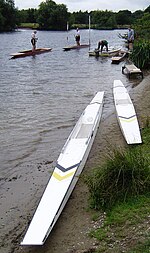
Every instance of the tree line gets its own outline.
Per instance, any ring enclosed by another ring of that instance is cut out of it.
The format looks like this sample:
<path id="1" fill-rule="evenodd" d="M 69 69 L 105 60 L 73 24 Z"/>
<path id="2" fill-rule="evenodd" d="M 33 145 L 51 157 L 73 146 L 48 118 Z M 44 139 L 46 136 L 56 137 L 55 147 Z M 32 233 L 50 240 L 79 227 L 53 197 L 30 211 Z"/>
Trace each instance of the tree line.
<path id="1" fill-rule="evenodd" d="M 81 28 L 87 28 L 89 20 L 89 14 L 91 18 L 91 28 L 100 29 L 113 29 L 129 25 L 133 25 L 147 13 L 150 13 L 150 6 L 143 11 L 142 10 L 138 10 L 132 13 L 131 11 L 127 10 L 121 10 L 117 12 L 97 10 L 89 12 L 87 11 L 82 12 L 81 10 L 77 12 L 69 13 L 66 4 L 57 4 L 52 0 L 48 0 L 41 2 L 37 9 L 32 8 L 19 10 L 15 7 L 14 0 L 0 0 L 0 31 L 10 31 L 18 27 L 23 23 L 33 23 L 38 25 L 38 29 L 45 30 L 66 30 L 66 25 L 68 21 L 69 25 L 69 29 L 74 28 L 78 26 Z"/>

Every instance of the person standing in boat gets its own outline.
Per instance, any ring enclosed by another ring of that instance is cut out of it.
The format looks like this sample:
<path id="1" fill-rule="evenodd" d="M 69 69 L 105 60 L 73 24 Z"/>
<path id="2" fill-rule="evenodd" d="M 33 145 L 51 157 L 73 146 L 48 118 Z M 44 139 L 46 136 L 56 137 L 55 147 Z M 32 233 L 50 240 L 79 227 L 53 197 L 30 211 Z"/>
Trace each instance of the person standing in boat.
<path id="1" fill-rule="evenodd" d="M 75 36 L 75 38 L 77 46 L 80 46 L 80 33 L 78 28 L 77 28 Z"/>
<path id="2" fill-rule="evenodd" d="M 37 32 L 38 31 L 34 31 L 31 36 L 32 52 L 34 52 L 36 49 L 36 43 L 38 39 L 36 36 Z"/>
<path id="3" fill-rule="evenodd" d="M 108 51 L 108 42 L 105 40 L 100 40 L 98 43 L 98 48 L 95 50 L 98 51 L 100 50 L 102 54 L 102 51 L 104 47 L 105 46 L 107 53 Z"/>
<path id="4" fill-rule="evenodd" d="M 133 28 L 132 30 L 130 26 L 128 29 L 127 41 L 128 39 L 128 49 L 133 49 L 134 37 L 134 31 Z"/>

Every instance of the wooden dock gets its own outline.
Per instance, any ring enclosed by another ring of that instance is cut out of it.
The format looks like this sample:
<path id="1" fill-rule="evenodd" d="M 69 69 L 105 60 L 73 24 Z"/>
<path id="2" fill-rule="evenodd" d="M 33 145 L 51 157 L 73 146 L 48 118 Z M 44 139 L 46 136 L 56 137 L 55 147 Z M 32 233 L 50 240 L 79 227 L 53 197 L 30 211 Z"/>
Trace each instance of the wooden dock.
<path id="1" fill-rule="evenodd" d="M 125 59 L 128 55 L 128 53 L 126 52 L 121 52 L 116 56 L 114 56 L 111 58 L 112 64 L 118 64 Z"/>
<path id="2" fill-rule="evenodd" d="M 122 68 L 122 72 L 123 74 L 127 74 L 127 75 L 129 78 L 134 75 L 141 75 L 142 79 L 143 77 L 143 71 L 142 73 L 141 69 L 137 68 L 134 64 L 125 64 Z"/>

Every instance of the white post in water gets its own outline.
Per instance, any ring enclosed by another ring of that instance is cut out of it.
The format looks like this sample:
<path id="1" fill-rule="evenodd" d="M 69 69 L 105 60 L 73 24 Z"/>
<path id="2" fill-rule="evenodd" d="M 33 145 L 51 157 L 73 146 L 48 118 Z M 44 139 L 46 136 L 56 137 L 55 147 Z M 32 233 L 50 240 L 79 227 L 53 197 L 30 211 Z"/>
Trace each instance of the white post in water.
<path id="1" fill-rule="evenodd" d="M 90 43 L 91 45 L 90 40 L 90 25 L 91 21 L 90 18 L 90 14 L 89 16 L 89 51 L 90 49 Z"/>
<path id="2" fill-rule="evenodd" d="M 69 26 L 69 22 L 67 20 L 67 42 L 68 40 L 68 34 Z"/>

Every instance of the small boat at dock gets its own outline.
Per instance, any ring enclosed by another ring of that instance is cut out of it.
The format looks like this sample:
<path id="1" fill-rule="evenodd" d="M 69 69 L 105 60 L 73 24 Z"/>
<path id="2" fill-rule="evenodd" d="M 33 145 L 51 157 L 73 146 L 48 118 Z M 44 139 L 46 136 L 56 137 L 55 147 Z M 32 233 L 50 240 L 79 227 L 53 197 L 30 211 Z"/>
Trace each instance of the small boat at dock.
<path id="1" fill-rule="evenodd" d="M 114 56 L 111 58 L 112 64 L 118 64 L 122 61 L 128 56 L 128 52 L 120 51 L 118 55 Z"/>
<path id="2" fill-rule="evenodd" d="M 89 56 L 102 57 L 111 57 L 119 54 L 120 50 L 120 48 L 118 49 L 110 50 L 106 51 L 102 51 L 102 54 L 100 50 L 89 51 Z"/>

